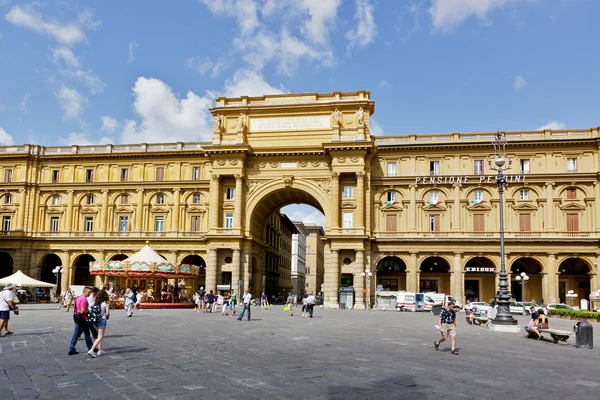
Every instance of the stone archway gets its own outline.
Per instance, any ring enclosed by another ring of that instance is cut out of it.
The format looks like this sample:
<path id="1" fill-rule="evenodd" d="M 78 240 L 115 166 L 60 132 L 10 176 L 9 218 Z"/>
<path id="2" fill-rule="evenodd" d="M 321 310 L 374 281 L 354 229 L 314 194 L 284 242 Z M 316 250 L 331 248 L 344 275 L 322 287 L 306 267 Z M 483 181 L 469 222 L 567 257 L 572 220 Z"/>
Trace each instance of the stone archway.
<path id="1" fill-rule="evenodd" d="M 50 283 L 57 284 L 57 279 L 52 270 L 58 266 L 62 266 L 62 260 L 57 254 L 51 253 L 44 255 L 40 262 L 41 268 L 41 275 L 40 280 Z M 58 279 L 57 293 L 62 293 L 61 286 L 61 279 Z M 63 274 L 68 272 L 66 268 L 64 268 Z"/>
<path id="2" fill-rule="evenodd" d="M 94 277 L 90 273 L 90 262 L 96 261 L 94 257 L 89 254 L 82 254 L 76 258 L 73 265 L 74 271 L 73 285 L 79 285 L 94 286 Z"/>
<path id="3" fill-rule="evenodd" d="M 399 291 L 406 290 L 406 263 L 401 258 L 394 256 L 387 256 L 378 261 L 376 268 L 376 285 L 381 285 L 383 291 Z"/>
<path id="4" fill-rule="evenodd" d="M 14 261 L 12 256 L 7 252 L 2 251 L 4 252 L 0 252 L 0 278 L 3 278 L 11 275 L 14 273 L 13 270 Z"/>
<path id="5" fill-rule="evenodd" d="M 449 263 L 445 258 L 433 256 L 425 258 L 421 263 L 420 270 L 419 292 L 423 293 L 428 292 L 433 292 L 450 294 L 450 275 L 449 273 L 451 268 Z"/>
<path id="6" fill-rule="evenodd" d="M 474 257 L 469 259 L 465 265 L 464 291 L 465 301 L 481 301 L 488 302 L 495 298 L 497 289 L 495 283 L 496 267 L 492 260 L 486 257 Z"/>
<path id="7" fill-rule="evenodd" d="M 126 260 L 129 256 L 125 255 L 127 254 L 118 253 L 120 254 L 115 254 L 110 257 L 108 261 L 122 261 Z"/>
<path id="8" fill-rule="evenodd" d="M 541 273 L 543 269 L 542 264 L 536 259 L 529 257 L 522 257 L 513 261 L 510 270 L 510 274 L 511 290 L 512 296 L 515 301 L 531 301 L 540 304 L 543 296 L 542 287 L 542 277 Z M 515 278 L 523 273 L 525 273 L 529 278 L 524 285 Z"/>
<path id="9" fill-rule="evenodd" d="M 590 265 L 585 259 L 574 257 L 564 259 L 559 265 L 558 270 L 558 287 L 559 301 L 568 304 L 579 307 L 581 299 L 586 299 L 589 301 L 589 297 L 591 290 L 591 284 L 590 273 L 592 270 Z M 570 299 L 566 295 L 571 289 L 578 297 Z"/>
<path id="10" fill-rule="evenodd" d="M 198 277 L 196 281 L 196 290 L 198 290 L 200 286 L 206 287 L 206 262 L 201 256 L 197 255 L 187 255 L 181 260 L 181 264 L 195 265 L 199 267 L 199 273 Z"/>

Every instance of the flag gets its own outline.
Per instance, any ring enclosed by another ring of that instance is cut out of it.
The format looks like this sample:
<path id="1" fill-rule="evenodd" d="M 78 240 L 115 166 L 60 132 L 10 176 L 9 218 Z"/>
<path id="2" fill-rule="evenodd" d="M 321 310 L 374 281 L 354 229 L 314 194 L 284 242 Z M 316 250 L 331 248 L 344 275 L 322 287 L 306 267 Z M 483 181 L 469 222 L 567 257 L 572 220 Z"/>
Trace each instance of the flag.
<path id="1" fill-rule="evenodd" d="M 396 204 L 396 201 L 394 200 L 392 201 L 386 201 L 386 207 L 389 206 L 394 205 L 392 204 Z"/>
<path id="2" fill-rule="evenodd" d="M 439 200 L 430 200 L 429 203 L 430 206 L 433 206 L 439 204 Z"/>
<path id="3" fill-rule="evenodd" d="M 477 205 L 483 202 L 485 200 L 478 199 L 480 200 L 476 199 L 473 201 L 473 205 Z"/>

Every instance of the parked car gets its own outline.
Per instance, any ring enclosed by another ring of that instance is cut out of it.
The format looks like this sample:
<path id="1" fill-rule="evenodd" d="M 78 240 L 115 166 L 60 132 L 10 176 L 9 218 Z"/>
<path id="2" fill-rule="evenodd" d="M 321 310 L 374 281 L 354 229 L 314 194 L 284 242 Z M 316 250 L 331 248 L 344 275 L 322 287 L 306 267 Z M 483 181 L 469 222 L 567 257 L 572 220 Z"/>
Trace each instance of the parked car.
<path id="1" fill-rule="evenodd" d="M 532 306 L 536 309 L 534 310 L 540 310 L 538 309 L 543 308 L 542 306 L 536 303 L 532 302 L 522 302 L 522 304 L 526 307 L 527 311 L 528 309 L 529 311 Z"/>
<path id="2" fill-rule="evenodd" d="M 478 310 L 487 312 L 490 307 L 490 306 L 488 303 L 484 302 L 472 302 L 466 305 L 465 305 L 464 309 L 469 311 L 469 312 L 474 308 L 472 307 L 476 306 Z"/>
<path id="3" fill-rule="evenodd" d="M 546 312 L 551 309 L 564 309 L 571 310 L 575 309 L 571 306 L 563 303 L 548 303 L 544 308 Z"/>
<path id="4" fill-rule="evenodd" d="M 528 303 L 518 302 L 511 302 L 510 307 L 510 314 L 529 315 L 530 313 L 529 308 L 526 304 Z"/>

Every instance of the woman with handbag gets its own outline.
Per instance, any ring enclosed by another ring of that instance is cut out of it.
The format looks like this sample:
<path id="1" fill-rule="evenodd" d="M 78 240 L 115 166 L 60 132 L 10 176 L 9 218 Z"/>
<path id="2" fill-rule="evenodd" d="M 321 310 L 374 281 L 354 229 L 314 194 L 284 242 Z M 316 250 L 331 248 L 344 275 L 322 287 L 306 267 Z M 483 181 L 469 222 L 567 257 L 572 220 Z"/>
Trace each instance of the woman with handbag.
<path id="1" fill-rule="evenodd" d="M 97 339 L 96 339 L 88 353 L 92 358 L 105 354 L 105 352 L 102 348 L 102 343 L 104 338 L 107 325 L 107 320 L 109 319 L 110 313 L 109 297 L 106 291 L 101 290 L 96 297 L 94 305 L 89 311 L 89 317 L 94 320 L 92 322 L 98 333 Z M 99 351 L 94 352 L 95 348 Z"/>

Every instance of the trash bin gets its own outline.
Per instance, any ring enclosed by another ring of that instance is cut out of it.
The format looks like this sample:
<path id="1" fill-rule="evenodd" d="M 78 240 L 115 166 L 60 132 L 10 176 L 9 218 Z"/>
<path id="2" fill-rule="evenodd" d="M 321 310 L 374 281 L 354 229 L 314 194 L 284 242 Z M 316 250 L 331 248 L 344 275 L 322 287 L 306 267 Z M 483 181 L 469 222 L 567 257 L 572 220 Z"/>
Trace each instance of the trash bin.
<path id="1" fill-rule="evenodd" d="M 345 309 L 345 303 L 343 302 L 341 303 L 340 304 L 340 309 L 343 310 Z"/>
<path id="2" fill-rule="evenodd" d="M 586 321 L 581 321 L 576 323 L 574 329 L 576 336 L 576 347 L 581 348 L 593 349 L 593 328 L 592 324 Z"/>
<path id="3" fill-rule="evenodd" d="M 439 316 L 441 314 L 442 306 L 441 304 L 434 304 L 432 307 L 432 313 L 437 316 Z"/>

